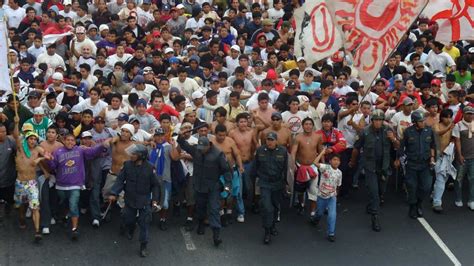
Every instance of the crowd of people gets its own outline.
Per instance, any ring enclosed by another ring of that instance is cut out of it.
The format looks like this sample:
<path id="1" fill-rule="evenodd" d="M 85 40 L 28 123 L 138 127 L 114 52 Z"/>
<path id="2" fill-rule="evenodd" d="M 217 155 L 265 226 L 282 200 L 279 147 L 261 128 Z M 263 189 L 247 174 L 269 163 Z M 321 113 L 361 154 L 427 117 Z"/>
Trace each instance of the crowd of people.
<path id="1" fill-rule="evenodd" d="M 32 217 L 37 242 L 50 233 L 51 226 L 60 221 L 70 224 L 71 239 L 79 238 L 79 215 L 89 213 L 91 226 L 98 228 L 113 208 L 121 208 L 121 232 L 131 240 L 137 223 L 140 228 L 141 255 L 146 256 L 151 216 L 162 231 L 166 231 L 168 216 L 186 212 L 185 228 L 191 232 L 197 224 L 197 234 L 204 235 L 206 224 L 212 229 L 214 245 L 221 245 L 220 228 L 234 222 L 244 223 L 247 212 L 261 213 L 265 245 L 278 233 L 275 224 L 279 222 L 282 197 L 289 196 L 298 214 L 307 215 L 312 224 L 318 225 L 326 212 L 328 241 L 335 241 L 337 199 L 356 192 L 361 179 L 368 188 L 368 211 L 373 231 L 381 231 L 379 214 L 388 181 L 397 177 L 407 194 L 408 214 L 412 219 L 423 216 L 422 203 L 432 197 L 432 210 L 443 213 L 443 193 L 446 186 L 454 185 L 455 202 L 444 203 L 474 209 L 474 41 L 459 41 L 444 45 L 435 40 L 437 25 L 423 18 L 419 19 L 390 57 L 373 84 L 363 84 L 348 55 L 341 52 L 313 64 L 308 64 L 306 57 L 294 57 L 295 29 L 293 10 L 302 4 L 297 0 L 182 0 L 96 0 L 92 2 L 81 0 L 9 0 L 3 7 L 8 29 L 8 64 L 13 86 L 0 83 L 0 222 L 15 206 L 18 210 L 20 228 L 26 228 L 27 217 Z M 469 201 L 463 201 L 462 184 L 468 179 Z"/>

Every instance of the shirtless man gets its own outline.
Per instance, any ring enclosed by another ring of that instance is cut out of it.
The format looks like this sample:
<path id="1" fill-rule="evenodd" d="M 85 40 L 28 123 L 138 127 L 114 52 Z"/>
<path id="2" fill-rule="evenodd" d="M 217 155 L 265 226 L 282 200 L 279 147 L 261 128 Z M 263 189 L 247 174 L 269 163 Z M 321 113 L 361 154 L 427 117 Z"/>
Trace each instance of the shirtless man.
<path id="1" fill-rule="evenodd" d="M 273 112 L 271 117 L 272 123 L 271 121 L 271 126 L 260 132 L 259 136 L 261 143 L 261 145 L 265 145 L 266 137 L 269 132 L 273 132 L 277 133 L 277 145 L 281 145 L 289 150 L 292 142 L 292 135 L 290 130 L 282 125 L 282 117 L 280 113 L 278 112 Z"/>
<path id="2" fill-rule="evenodd" d="M 314 125 L 314 121 L 308 117 L 302 120 L 303 132 L 296 136 L 293 142 L 291 153 L 292 158 L 296 163 L 295 192 L 298 193 L 299 204 L 299 214 L 303 214 L 304 210 L 304 202 L 303 193 L 307 190 L 310 203 L 310 210 L 312 219 L 315 215 L 317 194 L 318 172 L 316 167 L 313 163 L 317 156 L 323 149 L 323 145 L 321 136 L 313 131 Z"/>
<path id="3" fill-rule="evenodd" d="M 211 132 L 215 133 L 215 129 L 217 125 L 222 125 L 226 127 L 228 132 L 235 128 L 235 124 L 227 120 L 227 110 L 223 107 L 218 107 L 214 112 L 215 121 L 211 123 Z"/>
<path id="4" fill-rule="evenodd" d="M 39 230 L 40 219 L 39 206 L 39 194 L 36 177 L 36 166 L 44 159 L 50 159 L 51 155 L 45 152 L 43 148 L 39 147 L 37 144 L 39 137 L 33 130 L 26 133 L 23 140 L 19 137 L 19 117 L 15 116 L 14 120 L 15 126 L 13 135 L 17 146 L 16 166 L 18 175 L 15 186 L 15 193 L 14 197 L 15 203 L 15 207 L 19 208 L 19 223 L 21 229 L 25 229 L 26 225 L 25 216 L 26 215 L 26 203 L 32 211 L 32 216 L 35 229 L 35 243 L 41 242 L 42 236 Z"/>
<path id="5" fill-rule="evenodd" d="M 39 186 L 39 192 L 41 193 L 40 202 L 40 225 L 42 229 L 42 234 L 47 235 L 50 233 L 49 228 L 50 227 L 52 218 L 53 218 L 51 205 L 50 200 L 50 194 L 53 189 L 50 185 L 50 181 L 48 180 L 54 179 L 54 176 L 53 176 L 46 173 L 38 178 Z M 47 130 L 46 135 L 46 141 L 41 142 L 39 146 L 47 153 L 52 154 L 58 149 L 64 146 L 61 142 L 57 141 L 59 133 L 58 128 L 54 126 L 50 126 Z M 41 162 L 42 166 L 48 168 L 46 162 Z"/>
<path id="6" fill-rule="evenodd" d="M 221 218 L 221 222 L 224 226 L 232 220 L 232 212 L 234 203 L 237 202 L 237 213 L 238 211 L 237 221 L 243 223 L 245 218 L 244 219 L 245 212 L 242 195 L 241 183 L 242 185 L 241 175 L 244 171 L 239 149 L 233 139 L 227 136 L 227 128 L 223 125 L 217 125 L 215 129 L 215 137 L 211 142 L 224 153 L 229 164 L 232 170 L 232 190 L 231 197 L 224 196 L 224 199 L 222 203 Z M 224 182 L 223 177 L 221 175 L 222 182 Z M 226 212 L 224 213 L 224 208 L 226 208 Z M 230 201 L 232 197 L 234 201 Z"/>
<path id="7" fill-rule="evenodd" d="M 237 146 L 240 151 L 241 159 L 243 163 L 244 171 L 243 176 L 244 190 L 246 194 L 249 201 L 253 203 L 252 208 L 254 212 L 258 212 L 258 202 L 255 196 L 255 190 L 254 186 L 255 180 L 251 180 L 250 175 L 252 168 L 254 157 L 255 151 L 258 145 L 256 135 L 253 129 L 249 127 L 249 118 L 247 113 L 240 113 L 236 118 L 237 128 L 233 130 L 229 133 L 229 137 L 233 139 Z"/>
<path id="8" fill-rule="evenodd" d="M 269 107 L 269 102 L 270 98 L 269 98 L 268 94 L 264 93 L 258 95 L 258 108 L 252 111 L 253 118 L 255 122 L 256 128 L 259 132 L 271 126 L 271 122 L 272 122 L 271 118 L 272 114 L 275 110 L 270 106 Z"/>
<path id="9" fill-rule="evenodd" d="M 102 191 L 104 199 L 108 198 L 110 190 L 113 185 L 114 184 L 118 174 L 122 168 L 125 161 L 130 160 L 130 156 L 125 150 L 135 143 L 132 140 L 134 129 L 133 125 L 129 124 L 125 124 L 121 126 L 120 136 L 116 137 L 115 136 L 111 142 L 112 154 L 112 165 L 109 173 L 107 176 L 105 184 Z"/>

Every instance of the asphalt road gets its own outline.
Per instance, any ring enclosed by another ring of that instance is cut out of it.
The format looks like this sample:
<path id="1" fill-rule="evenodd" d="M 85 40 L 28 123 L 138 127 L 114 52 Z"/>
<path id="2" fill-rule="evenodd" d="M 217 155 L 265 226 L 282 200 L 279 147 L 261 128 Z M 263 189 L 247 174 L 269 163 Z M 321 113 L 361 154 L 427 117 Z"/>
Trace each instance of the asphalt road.
<path id="1" fill-rule="evenodd" d="M 114 220 L 97 230 L 90 226 L 87 215 L 82 217 L 80 229 L 81 235 L 79 241 L 73 243 L 67 236 L 68 231 L 60 224 L 51 227 L 51 235 L 45 236 L 41 245 L 33 245 L 32 240 L 33 233 L 31 220 L 26 231 L 22 231 L 17 227 L 15 211 L 11 214 L 0 229 L 0 265 L 173 265 L 359 265 L 453 265 L 453 263 L 419 222 L 408 218 L 406 205 L 402 193 L 389 192 L 382 210 L 381 217 L 382 232 L 376 233 L 370 230 L 370 217 L 365 213 L 366 197 L 365 189 L 352 192 L 350 199 L 341 200 L 338 206 L 338 212 L 335 244 L 326 240 L 326 224 L 323 220 L 318 229 L 309 224 L 306 217 L 298 216 L 293 208 L 285 208 L 282 213 L 282 221 L 278 224 L 279 236 L 274 237 L 270 246 L 262 245 L 263 233 L 260 216 L 252 214 L 246 215 L 246 222 L 242 224 L 235 222 L 222 230 L 223 245 L 216 249 L 212 244 L 211 230 L 207 229 L 205 236 L 199 236 L 194 232 L 184 236 L 182 230 L 184 219 L 184 212 L 179 218 L 174 217 L 169 220 L 169 229 L 165 232 L 160 231 L 155 220 L 151 230 L 151 240 L 149 244 L 149 256 L 143 259 L 138 256 L 139 245 L 136 234 L 132 242 L 118 234 L 118 214 L 114 213 Z M 431 212 L 428 201 L 425 205 L 425 219 L 462 265 L 474 265 L 474 250 L 472 244 L 474 240 L 474 213 L 465 208 L 456 208 L 453 203 L 453 191 L 447 191 L 444 200 L 445 213 L 440 215 Z"/>

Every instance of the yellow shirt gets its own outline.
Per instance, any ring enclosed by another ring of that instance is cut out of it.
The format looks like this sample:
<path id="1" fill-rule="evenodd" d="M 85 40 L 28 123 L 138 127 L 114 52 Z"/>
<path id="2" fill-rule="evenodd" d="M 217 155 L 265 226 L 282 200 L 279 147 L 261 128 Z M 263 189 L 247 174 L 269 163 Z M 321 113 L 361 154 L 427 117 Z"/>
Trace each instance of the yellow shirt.
<path id="1" fill-rule="evenodd" d="M 458 48 L 453 46 L 452 48 L 448 50 L 445 46 L 442 51 L 446 52 L 447 53 L 451 56 L 454 61 L 456 61 L 457 58 L 461 56 L 460 52 Z"/>

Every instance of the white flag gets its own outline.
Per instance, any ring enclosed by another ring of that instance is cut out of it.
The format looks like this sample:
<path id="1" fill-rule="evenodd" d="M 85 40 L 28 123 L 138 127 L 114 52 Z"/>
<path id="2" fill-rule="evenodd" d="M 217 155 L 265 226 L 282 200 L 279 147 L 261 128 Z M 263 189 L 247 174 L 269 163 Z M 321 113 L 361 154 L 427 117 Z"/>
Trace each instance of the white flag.
<path id="1" fill-rule="evenodd" d="M 294 15 L 296 23 L 295 42 L 295 55 L 298 57 L 304 57 L 308 64 L 312 64 L 316 62 L 332 55 L 342 47 L 342 38 L 340 33 L 335 26 L 326 4 L 326 0 L 307 0 L 301 7 L 295 10 Z"/>
<path id="2" fill-rule="evenodd" d="M 47 46 L 49 44 L 55 43 L 57 41 L 61 39 L 66 36 L 72 35 L 73 34 L 72 31 L 70 31 L 65 33 L 59 34 L 52 34 L 44 35 L 43 38 L 43 44 Z"/>
<path id="3" fill-rule="evenodd" d="M 8 57 L 7 59 L 9 48 L 8 49 L 7 36 L 7 31 L 6 22 L 1 20 L 0 25 L 0 90 L 5 90 L 8 92 L 7 93 L 12 91 L 9 72 L 8 61 Z"/>

